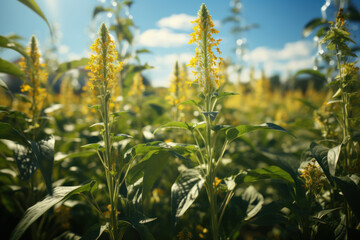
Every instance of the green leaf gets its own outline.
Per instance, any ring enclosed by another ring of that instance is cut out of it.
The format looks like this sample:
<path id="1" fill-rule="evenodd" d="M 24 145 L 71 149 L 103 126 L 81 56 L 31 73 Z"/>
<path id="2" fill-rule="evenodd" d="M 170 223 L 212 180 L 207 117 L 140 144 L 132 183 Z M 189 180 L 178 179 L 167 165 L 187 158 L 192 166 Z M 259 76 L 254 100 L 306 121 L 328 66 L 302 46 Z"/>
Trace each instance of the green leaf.
<path id="1" fill-rule="evenodd" d="M 124 114 L 124 113 L 128 113 L 128 111 L 120 111 L 116 112 L 109 114 L 115 117 L 118 117 Z"/>
<path id="2" fill-rule="evenodd" d="M 201 102 L 198 100 L 187 100 L 178 104 L 181 105 L 179 104 L 183 105 L 187 104 L 195 106 L 199 108 L 201 108 L 199 104 Z"/>
<path id="3" fill-rule="evenodd" d="M 360 222 L 360 176 L 354 174 L 349 176 L 334 177 L 334 179 L 336 183 L 340 188 L 345 198 L 353 212 Z"/>
<path id="4" fill-rule="evenodd" d="M 307 74 L 310 75 L 315 78 L 323 82 L 324 82 L 328 81 L 326 80 L 326 76 L 322 73 L 319 71 L 311 69 L 302 69 L 304 70 L 299 70 L 295 75 L 294 77 L 296 77 L 303 74 Z"/>
<path id="5" fill-rule="evenodd" d="M 273 180 L 280 180 L 288 184 L 293 185 L 296 183 L 289 173 L 280 168 L 280 167 L 272 165 L 264 168 L 260 168 L 252 170 L 245 175 L 239 175 L 240 179 L 240 183 L 244 182 L 245 183 L 251 183 L 266 179 Z"/>
<path id="6" fill-rule="evenodd" d="M 325 147 L 326 146 L 319 145 L 315 143 L 311 143 L 310 148 L 311 153 L 312 155 L 321 167 L 325 175 L 331 184 L 331 185 L 335 185 L 334 184 L 332 177 L 330 173 L 329 166 L 328 157 L 327 159 L 329 148 Z M 332 161 L 332 164 L 335 164 L 335 161 Z M 332 170 L 335 171 L 335 169 Z"/>
<path id="7" fill-rule="evenodd" d="M 19 77 L 23 77 L 24 74 L 23 73 L 16 65 L 1 58 L 0 59 L 0 72 L 1 72 L 14 75 Z"/>
<path id="8" fill-rule="evenodd" d="M 162 129 L 167 128 L 179 128 L 189 130 L 191 131 L 193 129 L 190 125 L 189 123 L 183 122 L 177 122 L 173 121 L 175 122 L 170 122 L 163 125 L 158 128 L 154 131 L 154 135 L 158 130 Z"/>
<path id="9" fill-rule="evenodd" d="M 100 123 L 95 123 L 90 126 L 89 128 L 95 127 L 96 126 L 100 126 L 104 127 L 104 123 L 102 122 L 98 122 Z"/>
<path id="10" fill-rule="evenodd" d="M 20 178 L 25 181 L 29 179 L 35 172 L 38 169 L 39 165 L 38 161 L 35 155 L 34 155 L 32 147 L 16 144 L 16 146 L 14 150 L 14 157 L 20 174 Z"/>
<path id="11" fill-rule="evenodd" d="M 303 37 L 306 37 L 310 35 L 316 27 L 320 26 L 327 23 L 326 19 L 320 18 L 315 18 L 306 24 L 302 32 Z"/>
<path id="12" fill-rule="evenodd" d="M 0 47 L 7 48 L 11 49 L 16 51 L 26 58 L 29 59 L 29 57 L 24 47 L 18 43 L 13 41 L 10 39 L 4 36 L 0 35 Z"/>
<path id="13" fill-rule="evenodd" d="M 197 169 L 188 169 L 183 171 L 172 186 L 171 190 L 171 194 L 172 216 L 176 224 L 178 218 L 182 216 L 193 203 L 199 195 L 203 185 L 205 181 L 202 177 L 200 171 Z"/>
<path id="14" fill-rule="evenodd" d="M 10 240 L 18 240 L 31 224 L 37 220 L 40 217 L 48 210 L 55 205 L 67 199 L 73 195 L 78 194 L 84 192 L 90 192 L 93 188 L 95 184 L 95 181 L 92 181 L 84 185 L 76 186 L 63 186 L 54 188 L 53 195 L 47 195 L 42 201 L 38 202 L 34 205 L 26 210 L 23 217 L 17 225 L 13 231 L 11 235 Z"/>
<path id="15" fill-rule="evenodd" d="M 101 13 L 102 12 L 113 12 L 115 11 L 111 8 L 105 8 L 102 6 L 96 6 L 93 13 L 93 18 L 95 18 L 97 14 Z"/>
<path id="16" fill-rule="evenodd" d="M 274 226 L 274 224 L 280 224 L 284 223 L 288 221 L 288 219 L 285 214 L 281 212 L 281 209 L 283 209 L 285 204 L 274 201 L 273 201 L 268 204 L 263 204 L 260 212 L 258 212 L 256 216 L 250 220 L 251 224 L 254 224 L 262 226 Z"/>
<path id="17" fill-rule="evenodd" d="M 88 64 L 90 61 L 90 59 L 88 58 L 80 58 L 82 59 L 70 61 L 61 63 L 56 70 L 55 73 L 54 77 L 52 81 L 52 85 L 54 85 L 63 74 L 68 71 L 76 68 L 88 65 Z"/>
<path id="18" fill-rule="evenodd" d="M 257 126 L 251 125 L 240 125 L 236 127 L 233 127 L 229 128 L 226 132 L 226 137 L 229 142 L 230 142 L 240 137 L 246 133 L 258 130 L 276 130 L 285 132 L 293 136 L 292 134 L 283 128 L 275 124 L 271 123 L 265 123 Z"/>
<path id="19" fill-rule="evenodd" d="M 88 229 L 88 231 L 82 236 L 80 240 L 97 240 L 108 227 L 109 226 L 105 225 L 96 224 L 94 225 Z"/>
<path id="20" fill-rule="evenodd" d="M 206 117 L 204 118 L 210 117 L 210 120 L 213 121 L 215 120 L 218 113 L 217 111 L 215 112 L 202 112 L 202 114 Z"/>
<path id="21" fill-rule="evenodd" d="M 142 48 L 144 49 L 140 49 L 136 50 L 136 54 L 147 53 L 151 53 L 148 49 Z"/>
<path id="22" fill-rule="evenodd" d="M 240 93 L 232 92 L 219 92 L 217 93 L 216 94 L 216 98 L 219 100 L 225 97 L 229 96 L 240 95 Z"/>
<path id="23" fill-rule="evenodd" d="M 0 122 L 0 139 L 5 139 L 17 142 L 18 143 L 25 146 L 29 146 L 30 148 L 30 144 L 24 136 L 10 125 L 10 124 L 2 122 Z"/>
<path id="24" fill-rule="evenodd" d="M 52 175 L 54 160 L 54 155 L 55 137 L 51 136 L 38 142 L 35 142 L 31 141 L 32 149 L 34 154 L 37 159 L 38 164 L 46 185 L 47 191 L 48 189 L 48 194 L 52 195 Z"/>
<path id="25" fill-rule="evenodd" d="M 130 135 L 126 134 L 118 134 L 112 138 L 114 142 L 117 142 L 122 140 L 126 138 L 134 138 Z"/>
<path id="26" fill-rule="evenodd" d="M 341 151 L 342 144 L 339 145 L 330 149 L 329 150 L 327 154 L 328 165 L 331 176 L 335 176 L 337 163 L 338 162 Z"/>
<path id="27" fill-rule="evenodd" d="M 42 18 L 47 24 L 51 34 L 52 34 L 52 30 L 50 25 L 48 21 L 43 13 L 37 4 L 35 0 L 17 0 L 22 3 L 28 7 Z"/>
<path id="28" fill-rule="evenodd" d="M 81 146 L 81 148 L 90 149 L 98 150 L 98 148 L 102 145 L 98 143 L 90 143 L 92 144 L 88 144 Z"/>
<path id="29" fill-rule="evenodd" d="M 133 167 L 129 171 L 127 179 L 128 179 L 127 184 L 134 184 L 143 176 L 142 196 L 143 200 L 150 194 L 152 186 L 157 178 L 161 175 L 162 171 L 172 157 L 171 152 L 164 151 L 154 150 L 156 151 L 151 151 L 146 154 L 143 159 Z"/>
<path id="30" fill-rule="evenodd" d="M 241 203 L 243 211 L 244 209 L 245 216 L 244 220 L 246 221 L 254 217 L 261 209 L 264 202 L 264 197 L 251 185 L 241 194 L 242 204 Z"/>
<path id="31" fill-rule="evenodd" d="M 55 161 L 61 161 L 65 159 L 75 158 L 80 157 L 88 157 L 92 156 L 96 154 L 96 152 L 92 150 L 87 150 L 89 151 L 84 151 L 72 153 L 68 154 L 64 156 L 60 156 L 60 157 L 55 159 Z M 92 148 L 90 147 L 89 147 L 90 149 Z M 89 145 L 91 145 L 90 143 Z"/>

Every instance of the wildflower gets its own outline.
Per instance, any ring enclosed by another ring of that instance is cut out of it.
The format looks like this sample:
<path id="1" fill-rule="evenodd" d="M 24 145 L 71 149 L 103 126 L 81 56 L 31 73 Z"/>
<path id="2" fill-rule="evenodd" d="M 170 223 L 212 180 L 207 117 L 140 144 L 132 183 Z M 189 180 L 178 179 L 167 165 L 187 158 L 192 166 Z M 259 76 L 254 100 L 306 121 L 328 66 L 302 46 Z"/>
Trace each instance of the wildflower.
<path id="1" fill-rule="evenodd" d="M 43 69 L 47 66 L 44 64 L 40 64 L 40 52 L 38 48 L 38 42 L 35 36 L 31 36 L 30 45 L 27 49 L 27 52 L 30 57 L 28 63 L 23 56 L 19 63 L 20 68 L 25 74 L 27 80 L 21 87 L 21 92 L 27 92 L 31 100 L 31 112 L 33 119 L 33 124 L 36 125 L 36 118 L 42 108 L 42 107 L 47 96 L 46 89 L 41 87 L 41 83 L 46 83 L 48 77 L 48 73 Z"/>
<path id="2" fill-rule="evenodd" d="M 128 94 L 130 96 L 140 96 L 144 93 L 145 89 L 145 85 L 143 83 L 143 79 L 141 75 L 141 73 L 137 73 L 134 78 L 133 81 L 133 83 L 130 90 Z"/>
<path id="3" fill-rule="evenodd" d="M 89 84 L 92 89 L 96 86 L 96 87 L 105 86 L 106 89 L 110 89 L 115 83 L 116 75 L 122 68 L 123 62 L 117 62 L 117 52 L 115 48 L 115 42 L 111 38 L 108 29 L 104 23 L 100 26 L 99 37 L 95 40 L 94 44 L 90 47 L 93 53 L 90 57 L 91 60 L 87 68 L 92 72 L 89 73 L 90 79 L 90 84 Z"/>
<path id="4" fill-rule="evenodd" d="M 175 64 L 173 75 L 171 79 L 171 84 L 169 89 L 170 93 L 166 98 L 172 106 L 174 106 L 179 105 L 177 107 L 179 110 L 183 109 L 183 106 L 178 104 L 186 100 L 185 91 L 186 87 L 184 85 L 184 81 L 181 81 L 180 71 L 179 66 L 177 61 Z"/>
<path id="5" fill-rule="evenodd" d="M 326 181 L 325 176 L 319 165 L 317 164 L 315 160 L 313 160 L 307 164 L 301 171 L 301 175 L 299 176 L 304 179 L 305 183 L 305 188 L 306 188 L 314 192 L 315 194 L 320 192 L 323 189 L 325 181 Z"/>
<path id="6" fill-rule="evenodd" d="M 198 17 L 195 21 L 191 21 L 197 25 L 193 27 L 194 32 L 190 34 L 191 38 L 188 44 L 196 43 L 197 47 L 195 53 L 195 57 L 193 57 L 188 65 L 198 70 L 193 71 L 195 78 L 194 82 L 198 82 L 202 92 L 206 94 L 212 93 L 214 91 L 220 86 L 219 69 L 219 65 L 221 64 L 222 58 L 215 55 L 213 50 L 214 48 L 219 55 L 221 54 L 221 50 L 217 47 L 222 39 L 215 40 L 212 36 L 213 34 L 217 34 L 220 32 L 214 28 L 214 24 L 208 11 L 205 4 L 202 4 L 198 13 Z"/>

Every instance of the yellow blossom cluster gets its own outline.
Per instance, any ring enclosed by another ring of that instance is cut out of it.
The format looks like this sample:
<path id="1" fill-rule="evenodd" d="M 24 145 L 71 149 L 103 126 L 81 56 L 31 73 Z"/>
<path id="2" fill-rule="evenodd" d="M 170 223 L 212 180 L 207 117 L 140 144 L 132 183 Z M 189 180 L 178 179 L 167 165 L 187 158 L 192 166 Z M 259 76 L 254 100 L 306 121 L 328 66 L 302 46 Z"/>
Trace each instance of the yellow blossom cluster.
<path id="1" fill-rule="evenodd" d="M 190 61 L 188 65 L 196 69 L 193 72 L 195 76 L 194 82 L 198 82 L 202 92 L 205 94 L 209 94 L 215 90 L 220 86 L 219 67 L 223 58 L 217 57 L 213 51 L 213 47 L 220 56 L 221 52 L 218 46 L 221 40 L 221 39 L 215 40 L 212 36 L 213 34 L 217 34 L 220 32 L 214 28 L 214 24 L 208 11 L 205 4 L 202 4 L 198 13 L 198 18 L 191 23 L 197 23 L 193 28 L 194 32 L 190 34 L 191 38 L 188 44 L 196 43 L 197 46 L 195 56 Z"/>
<path id="2" fill-rule="evenodd" d="M 128 95 L 131 96 L 140 96 L 144 93 L 145 89 L 145 85 L 143 83 L 143 79 L 140 72 L 136 74 L 135 74 L 131 88 L 129 91 Z"/>
<path id="3" fill-rule="evenodd" d="M 177 61 L 175 64 L 173 75 L 171 79 L 171 84 L 169 89 L 170 93 L 166 98 L 172 106 L 176 106 L 180 109 L 184 108 L 183 107 L 182 105 L 177 105 L 180 103 L 186 100 L 185 90 L 186 92 L 185 82 L 183 81 L 182 80 L 178 63 Z"/>
<path id="4" fill-rule="evenodd" d="M 41 83 L 45 84 L 48 78 L 48 74 L 45 70 L 46 64 L 40 64 L 40 52 L 38 48 L 38 43 L 36 37 L 32 35 L 30 42 L 30 46 L 26 49 L 29 56 L 29 62 L 23 56 L 19 63 L 20 68 L 24 73 L 26 77 L 25 81 L 21 87 L 21 92 L 27 92 L 31 100 L 31 110 L 33 117 L 38 114 L 42 107 L 47 96 L 46 89 L 41 87 Z"/>
<path id="5" fill-rule="evenodd" d="M 90 82 L 89 85 L 92 89 L 95 87 L 105 86 L 107 90 L 113 85 L 115 85 L 116 74 L 122 69 L 123 62 L 117 62 L 117 53 L 115 43 L 111 38 L 109 32 L 104 23 L 100 26 L 99 36 L 94 43 L 90 48 L 94 54 L 91 54 L 90 58 L 91 60 L 87 69 L 89 69 Z"/>
<path id="6" fill-rule="evenodd" d="M 304 179 L 305 183 L 305 188 L 306 188 L 312 191 L 313 193 L 318 194 L 323 188 L 326 181 L 325 175 L 324 174 L 320 167 L 316 162 L 317 161 L 313 160 L 311 162 L 307 164 L 305 168 L 301 171 L 301 175 L 299 176 Z"/>

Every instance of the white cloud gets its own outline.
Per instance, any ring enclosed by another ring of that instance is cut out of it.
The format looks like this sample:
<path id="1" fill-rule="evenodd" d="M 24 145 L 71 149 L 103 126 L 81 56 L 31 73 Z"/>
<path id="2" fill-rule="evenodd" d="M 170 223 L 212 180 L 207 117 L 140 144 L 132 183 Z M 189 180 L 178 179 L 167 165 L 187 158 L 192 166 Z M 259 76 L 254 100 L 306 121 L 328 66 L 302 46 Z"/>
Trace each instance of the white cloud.
<path id="1" fill-rule="evenodd" d="M 151 29 L 147 30 L 140 35 L 139 38 L 139 44 L 143 46 L 152 47 L 177 47 L 183 45 L 184 45 L 189 41 L 189 37 L 187 34 L 181 33 L 175 33 L 165 28 L 161 28 L 163 29 Z"/>
<path id="2" fill-rule="evenodd" d="M 67 54 L 69 51 L 69 47 L 66 45 L 61 45 L 59 48 L 59 53 L 62 54 Z"/>
<path id="3" fill-rule="evenodd" d="M 190 53 L 183 53 L 179 54 L 170 54 L 166 55 L 156 56 L 151 63 L 151 65 L 155 67 L 154 68 L 153 70 L 144 72 L 144 74 L 150 78 L 153 86 L 161 86 L 168 87 L 170 82 L 170 78 L 172 74 L 174 67 L 175 61 L 176 63 L 177 60 L 180 65 L 189 63 L 190 58 L 192 58 L 194 54 Z M 190 74 L 189 78 L 192 78 L 191 73 Z"/>
<path id="4" fill-rule="evenodd" d="M 55 0 L 46 0 L 44 2 L 46 6 L 47 11 L 50 13 L 49 16 L 52 16 L 52 20 L 61 18 L 59 17 L 62 15 L 60 14 L 59 1 Z M 47 19 L 50 21 L 51 21 L 51 19 Z"/>
<path id="5" fill-rule="evenodd" d="M 283 49 L 273 49 L 265 47 L 259 47 L 250 52 L 249 56 L 249 60 L 251 61 L 258 62 L 263 62 L 273 60 L 287 60 L 300 57 L 306 57 L 312 54 L 312 51 L 314 47 L 312 42 L 310 41 L 301 41 L 286 43 Z"/>
<path id="6" fill-rule="evenodd" d="M 248 54 L 248 65 L 256 68 L 254 69 L 264 69 L 267 76 L 270 76 L 276 74 L 280 74 L 281 78 L 284 78 L 289 73 L 293 73 L 301 69 L 312 68 L 314 63 L 313 58 L 315 47 L 311 41 L 299 40 L 301 41 L 286 43 L 282 49 L 276 49 L 265 47 L 260 47 L 256 48 Z M 243 71 L 241 75 L 242 81 L 249 81 L 249 71 Z M 261 73 L 255 73 L 259 75 Z"/>
<path id="7" fill-rule="evenodd" d="M 192 16 L 185 14 L 172 14 L 174 15 L 160 19 L 157 24 L 158 24 L 159 27 L 165 27 L 180 30 L 188 30 L 192 29 L 193 26 L 194 25 L 190 22 L 196 19 L 196 16 Z"/>

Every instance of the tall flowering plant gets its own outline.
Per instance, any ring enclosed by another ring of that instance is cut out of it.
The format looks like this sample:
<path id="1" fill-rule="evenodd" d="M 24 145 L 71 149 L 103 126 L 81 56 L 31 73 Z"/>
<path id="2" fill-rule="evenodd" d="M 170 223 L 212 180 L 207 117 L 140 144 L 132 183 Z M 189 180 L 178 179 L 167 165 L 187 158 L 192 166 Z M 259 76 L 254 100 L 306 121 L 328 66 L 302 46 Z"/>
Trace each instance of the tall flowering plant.
<path id="1" fill-rule="evenodd" d="M 45 69 L 45 64 L 40 64 L 40 52 L 38 46 L 38 42 L 35 36 L 32 36 L 27 50 L 29 57 L 28 61 L 22 56 L 20 62 L 19 61 L 20 69 L 24 72 L 25 76 L 24 82 L 21 86 L 20 91 L 28 94 L 30 98 L 30 112 L 29 114 L 32 120 L 31 123 L 31 128 L 34 130 L 40 127 L 38 122 L 41 111 L 44 106 L 47 95 L 46 90 L 43 86 L 46 82 L 48 78 L 48 74 Z M 36 133 L 35 131 L 34 136 L 35 138 Z"/>
<path id="2" fill-rule="evenodd" d="M 220 228 L 224 213 L 233 195 L 237 185 L 235 180 L 241 173 L 223 180 L 217 178 L 217 171 L 221 163 L 228 146 L 231 142 L 247 132 L 262 129 L 271 129 L 287 131 L 275 124 L 267 123 L 259 126 L 245 125 L 234 127 L 227 125 L 217 125 L 216 122 L 218 113 L 216 110 L 217 102 L 224 97 L 237 94 L 229 92 L 221 92 L 222 76 L 218 73 L 222 63 L 222 57 L 216 56 L 221 54 L 219 47 L 221 40 L 213 37 L 220 32 L 215 27 L 208 10 L 205 4 L 202 4 L 198 13 L 198 17 L 195 21 L 194 32 L 190 36 L 189 44 L 196 43 L 195 55 L 190 61 L 189 66 L 195 69 L 193 72 L 195 80 L 189 84 L 197 84 L 199 88 L 198 94 L 200 98 L 187 100 L 179 104 L 189 104 L 195 106 L 201 114 L 202 121 L 197 123 L 177 122 L 170 122 L 164 125 L 160 128 L 181 128 L 190 131 L 195 144 L 178 144 L 174 143 L 168 144 L 176 151 L 180 149 L 184 152 L 184 148 L 193 154 L 190 156 L 184 154 L 184 158 L 194 159 L 195 167 L 184 170 L 173 185 L 171 190 L 172 204 L 172 211 L 175 223 L 183 215 L 196 199 L 199 194 L 201 189 L 205 186 L 208 201 L 210 206 L 208 213 L 210 218 L 210 228 L 213 239 L 218 239 L 225 234 L 220 234 Z M 225 198 L 221 198 L 221 205 L 217 193 L 223 190 L 227 192 Z M 270 172 L 280 169 L 272 168 Z M 255 191 L 253 188 L 248 191 Z"/>
<path id="3" fill-rule="evenodd" d="M 109 198 L 108 217 L 109 224 L 108 231 L 111 239 L 119 239 L 119 221 L 118 217 L 119 191 L 120 187 L 123 182 L 121 179 L 121 175 L 124 169 L 122 161 L 116 161 L 113 151 L 114 135 L 111 131 L 113 120 L 110 116 L 111 92 L 112 88 L 116 82 L 116 75 L 122 68 L 123 63 L 117 61 L 117 53 L 115 49 L 115 44 L 111 37 L 105 24 L 102 24 L 99 32 L 99 36 L 91 47 L 93 53 L 90 58 L 91 60 L 88 67 L 89 71 L 90 81 L 89 85 L 98 99 L 100 104 L 96 106 L 100 114 L 102 122 L 93 124 L 102 126 L 101 134 L 104 142 L 103 146 L 96 145 L 99 158 L 104 168 Z M 89 145 L 83 146 L 93 148 L 93 144 Z M 105 149 L 101 151 L 102 146 Z"/>

